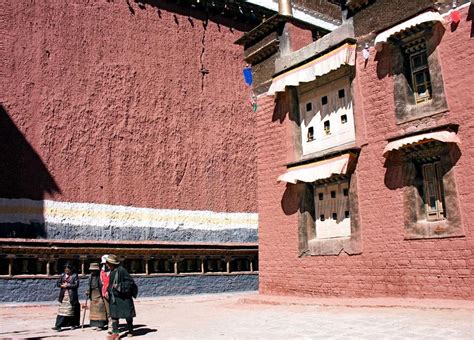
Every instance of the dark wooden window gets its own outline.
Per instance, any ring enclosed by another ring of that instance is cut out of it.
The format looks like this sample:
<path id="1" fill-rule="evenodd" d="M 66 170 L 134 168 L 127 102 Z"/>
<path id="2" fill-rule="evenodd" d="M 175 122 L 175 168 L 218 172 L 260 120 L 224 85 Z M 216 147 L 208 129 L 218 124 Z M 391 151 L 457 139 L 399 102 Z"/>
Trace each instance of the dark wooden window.
<path id="1" fill-rule="evenodd" d="M 311 141 L 315 140 L 314 139 L 314 129 L 313 127 L 309 127 L 308 130 L 307 138 L 308 142 Z"/>
<path id="2" fill-rule="evenodd" d="M 444 30 L 442 23 L 426 23 L 400 33 L 390 39 L 391 45 L 390 51 L 391 56 L 394 90 L 395 110 L 397 123 L 404 123 L 446 111 L 448 108 L 445 93 L 441 65 L 438 59 L 437 47 Z"/>
<path id="3" fill-rule="evenodd" d="M 424 39 L 418 39 L 405 45 L 405 56 L 409 59 L 407 64 L 409 64 L 410 74 L 412 89 L 416 104 L 426 102 L 432 98 L 432 90 L 429 69 L 428 58 L 426 46 Z"/>
<path id="4" fill-rule="evenodd" d="M 323 127 L 324 125 L 324 131 L 326 135 L 332 134 L 331 133 L 330 126 L 330 122 L 328 119 L 326 122 L 325 120 Z"/>
<path id="5" fill-rule="evenodd" d="M 205 272 L 226 272 L 227 269 L 225 260 L 221 258 L 209 258 L 204 261 L 204 268 Z"/>
<path id="6" fill-rule="evenodd" d="M 184 259 L 178 263 L 178 272 L 181 273 L 186 273 L 201 272 L 201 261 L 200 259 L 192 258 L 187 258 L 189 259 Z"/>
<path id="7" fill-rule="evenodd" d="M 432 221 L 441 220 L 445 218 L 444 199 L 444 194 L 441 169 L 439 161 L 431 163 L 423 164 L 422 166 L 423 188 L 423 196 L 426 216 L 427 220 Z"/>
<path id="8" fill-rule="evenodd" d="M 145 273 L 145 263 L 143 259 L 125 259 L 122 264 L 125 269 L 131 274 L 141 274 Z"/>
<path id="9" fill-rule="evenodd" d="M 46 261 L 41 261 L 35 258 L 16 258 L 13 262 L 13 275 L 29 275 L 46 274 Z"/>
<path id="10" fill-rule="evenodd" d="M 230 265 L 230 271 L 233 272 L 240 272 L 245 271 L 243 272 L 250 271 L 251 269 L 251 259 L 249 258 L 235 258 L 231 260 Z"/>
<path id="11" fill-rule="evenodd" d="M 150 274 L 165 273 L 173 273 L 174 271 L 174 263 L 172 259 L 167 258 L 164 258 L 160 259 L 153 259 L 149 261 L 148 265 L 148 269 Z"/>
<path id="12" fill-rule="evenodd" d="M 0 275 L 8 275 L 9 273 L 9 263 L 10 259 L 5 256 L 1 256 L 0 254 Z"/>
<path id="13" fill-rule="evenodd" d="M 73 266 L 76 273 L 81 273 L 81 262 L 78 257 L 74 258 L 62 258 L 58 259 L 51 264 L 50 267 L 50 274 L 52 275 L 56 275 L 60 274 L 64 272 L 64 266 L 67 262 Z"/>

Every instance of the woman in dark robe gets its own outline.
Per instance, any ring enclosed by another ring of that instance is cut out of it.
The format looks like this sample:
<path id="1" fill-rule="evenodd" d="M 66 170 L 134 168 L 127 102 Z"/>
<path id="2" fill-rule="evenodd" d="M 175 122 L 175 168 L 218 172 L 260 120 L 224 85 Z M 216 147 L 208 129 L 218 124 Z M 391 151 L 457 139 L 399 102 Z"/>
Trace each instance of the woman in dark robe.
<path id="1" fill-rule="evenodd" d="M 88 298 L 90 301 L 90 326 L 98 330 L 102 330 L 107 324 L 107 316 L 105 306 L 104 299 L 102 295 L 102 286 L 99 274 L 100 272 L 99 263 L 91 263 L 89 269 L 91 272 L 89 283 Z"/>
<path id="2" fill-rule="evenodd" d="M 110 313 L 112 320 L 112 333 L 113 338 L 119 338 L 119 332 L 118 327 L 120 318 L 124 318 L 127 322 L 128 332 L 127 336 L 133 336 L 133 319 L 136 315 L 133 301 L 133 297 L 137 296 L 138 289 L 133 279 L 129 274 L 126 269 L 121 266 L 117 256 L 113 255 L 109 255 L 107 258 L 107 264 L 111 271 L 110 273 L 109 280 L 108 293 L 110 305 Z"/>
<path id="3" fill-rule="evenodd" d="M 67 263 L 64 267 L 64 273 L 62 274 L 57 282 L 57 287 L 61 288 L 58 300 L 60 304 L 55 326 L 53 329 L 60 331 L 62 327 L 70 326 L 73 329 L 79 327 L 80 323 L 80 306 L 78 298 L 79 276 L 74 272 L 74 268 L 71 264 Z"/>

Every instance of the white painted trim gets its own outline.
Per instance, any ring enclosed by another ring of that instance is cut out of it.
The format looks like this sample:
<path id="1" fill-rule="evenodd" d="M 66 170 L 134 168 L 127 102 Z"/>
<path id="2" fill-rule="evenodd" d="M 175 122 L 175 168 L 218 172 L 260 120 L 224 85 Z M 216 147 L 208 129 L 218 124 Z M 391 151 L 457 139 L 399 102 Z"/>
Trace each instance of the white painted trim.
<path id="1" fill-rule="evenodd" d="M 344 65 L 355 66 L 356 45 L 347 43 L 299 67 L 290 70 L 273 78 L 272 83 L 266 94 L 275 95 L 276 92 L 284 92 L 287 86 L 298 86 L 302 83 L 305 83 L 313 81 L 317 78 L 337 69 Z"/>
<path id="2" fill-rule="evenodd" d="M 240 228 L 249 229 L 258 229 L 258 213 L 239 213 L 170 209 L 162 209 L 144 208 L 116 205 L 88 203 L 75 203 L 52 201 L 53 200 L 36 201 L 28 199 L 10 199 L 0 198 L 0 223 L 25 223 L 40 222 L 80 226 L 115 227 L 135 227 L 206 230 L 215 231 Z"/>
<path id="3" fill-rule="evenodd" d="M 409 28 L 418 26 L 422 23 L 429 22 L 433 22 L 438 21 L 442 23 L 444 22 L 443 17 L 437 12 L 433 11 L 429 11 L 420 14 L 412 18 L 390 28 L 378 34 L 375 39 L 374 44 L 376 50 L 380 52 L 382 50 L 383 46 L 388 40 L 392 36 L 405 30 Z"/>
<path id="4" fill-rule="evenodd" d="M 293 13 L 293 17 L 304 22 L 311 24 L 329 31 L 332 31 L 338 27 L 338 25 L 314 16 L 307 13 L 292 6 Z M 278 3 L 271 0 L 245 0 L 249 3 L 272 10 L 273 11 L 278 12 Z"/>
<path id="5" fill-rule="evenodd" d="M 461 143 L 459 138 L 455 132 L 447 131 L 435 131 L 437 132 L 432 132 L 421 134 L 416 135 L 396 140 L 388 143 L 384 149 L 383 156 L 386 157 L 390 151 L 401 149 L 401 148 L 424 141 L 436 140 L 445 143 L 455 143 L 459 144 Z"/>
<path id="6" fill-rule="evenodd" d="M 455 8 L 450 9 L 449 11 L 441 15 L 444 19 L 444 17 L 450 16 L 451 12 L 455 10 L 460 10 L 470 6 L 472 4 L 474 4 L 474 0 L 471 0 L 471 2 L 466 3 Z"/>

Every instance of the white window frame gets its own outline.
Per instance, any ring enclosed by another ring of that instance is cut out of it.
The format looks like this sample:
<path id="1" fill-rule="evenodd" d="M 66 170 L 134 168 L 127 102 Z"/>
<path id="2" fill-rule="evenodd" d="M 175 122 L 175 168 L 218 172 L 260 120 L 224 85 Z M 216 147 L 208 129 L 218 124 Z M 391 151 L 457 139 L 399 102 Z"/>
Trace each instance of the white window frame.
<path id="1" fill-rule="evenodd" d="M 315 229 L 316 239 L 327 239 L 345 237 L 351 237 L 350 209 L 349 200 L 349 180 L 343 180 L 327 183 L 329 184 L 318 184 L 314 185 L 315 219 Z M 322 200 L 320 200 L 320 194 L 324 195 Z M 332 192 L 335 192 L 335 197 L 332 197 Z M 335 220 L 333 214 L 337 215 Z M 324 220 L 320 217 L 324 215 Z M 346 191 L 347 195 L 343 195 Z M 346 215 L 348 211 L 348 217 Z"/>
<path id="2" fill-rule="evenodd" d="M 355 129 L 350 82 L 349 77 L 345 76 L 327 84 L 315 88 L 311 88 L 305 92 L 300 92 L 299 97 L 300 108 L 302 157 L 315 153 L 353 142 L 355 141 Z M 339 99 L 339 91 L 344 89 L 344 97 Z M 322 105 L 322 97 L 327 97 L 327 104 Z M 345 116 L 345 122 L 343 123 L 341 117 Z M 329 122 L 329 129 L 326 127 Z M 308 106 L 312 109 L 307 110 Z"/>

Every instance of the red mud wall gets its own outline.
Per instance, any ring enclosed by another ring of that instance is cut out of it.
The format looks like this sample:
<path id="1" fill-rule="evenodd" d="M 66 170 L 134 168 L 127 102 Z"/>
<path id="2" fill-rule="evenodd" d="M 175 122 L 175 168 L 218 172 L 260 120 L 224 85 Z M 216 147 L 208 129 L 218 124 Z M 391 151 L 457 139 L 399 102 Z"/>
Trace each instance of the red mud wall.
<path id="1" fill-rule="evenodd" d="M 255 120 L 249 102 L 249 94 L 242 77 L 242 49 L 233 43 L 243 32 L 209 21 L 206 30 L 201 20 L 147 5 L 140 9 L 135 2 L 115 1 L 11 1 L 2 12 L 7 35 L 3 36 L 1 101 L 5 111 L 40 159 L 58 187 L 55 195 L 45 194 L 45 198 L 66 201 L 131 205 L 144 207 L 223 211 L 256 212 L 256 147 L 254 135 Z M 208 69 L 209 73 L 203 76 L 200 68 Z"/>
<path id="2" fill-rule="evenodd" d="M 287 150 L 292 144 L 288 126 L 292 123 L 286 114 L 283 124 L 280 119 L 272 123 L 274 103 L 272 97 L 263 98 L 257 118 L 259 190 L 259 248 L 260 292 L 266 294 L 363 297 L 380 296 L 474 299 L 474 171 L 474 126 L 472 118 L 474 111 L 474 100 L 472 89 L 474 78 L 474 48 L 472 34 L 472 21 L 466 21 L 467 9 L 463 9 L 461 23 L 453 33 L 448 25 L 438 51 L 442 66 L 449 113 L 443 121 L 460 124 L 459 134 L 462 154 L 454 169 L 465 237 L 457 238 L 414 240 L 404 240 L 403 203 L 403 189 L 391 190 L 384 185 L 385 168 L 382 154 L 388 136 L 404 132 L 395 123 L 392 77 L 388 76 L 379 79 L 377 75 L 377 63 L 384 63 L 378 67 L 389 67 L 388 59 L 376 60 L 373 48 L 367 67 L 364 68 L 362 55 L 358 54 L 356 82 L 363 100 L 355 102 L 357 138 L 360 144 L 366 141 L 367 145 L 363 146 L 356 170 L 352 180 L 357 180 L 363 251 L 361 255 L 315 256 L 298 257 L 298 222 L 297 203 L 293 208 L 284 202 L 292 201 L 284 184 L 276 182 L 277 177 L 286 170 L 284 164 L 288 161 Z M 356 93 L 356 101 L 360 96 Z"/>

